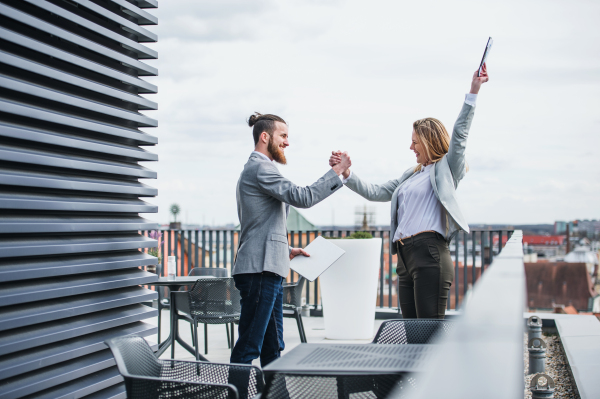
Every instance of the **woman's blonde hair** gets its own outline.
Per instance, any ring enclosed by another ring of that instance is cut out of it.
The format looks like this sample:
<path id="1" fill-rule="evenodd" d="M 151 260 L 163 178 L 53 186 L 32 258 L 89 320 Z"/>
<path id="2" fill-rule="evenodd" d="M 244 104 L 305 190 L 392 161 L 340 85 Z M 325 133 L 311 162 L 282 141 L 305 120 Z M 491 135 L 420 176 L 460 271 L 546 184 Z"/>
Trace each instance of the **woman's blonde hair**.
<path id="1" fill-rule="evenodd" d="M 413 128 L 418 138 L 419 142 L 424 149 L 428 160 L 433 163 L 439 161 L 448 151 L 449 147 L 450 137 L 444 125 L 438 120 L 434 118 L 425 118 L 415 121 L 413 124 Z M 415 172 L 421 170 L 423 164 L 417 164 L 414 170 Z"/>

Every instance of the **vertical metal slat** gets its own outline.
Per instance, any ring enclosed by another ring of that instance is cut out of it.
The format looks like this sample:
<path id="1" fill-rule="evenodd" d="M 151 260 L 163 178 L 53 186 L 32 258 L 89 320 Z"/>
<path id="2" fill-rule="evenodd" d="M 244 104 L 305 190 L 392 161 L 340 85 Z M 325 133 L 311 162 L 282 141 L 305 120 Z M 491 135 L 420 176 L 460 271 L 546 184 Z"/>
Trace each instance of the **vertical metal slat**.
<path id="1" fill-rule="evenodd" d="M 216 237 L 216 267 L 220 267 L 220 231 L 218 230 L 215 231 Z"/>
<path id="2" fill-rule="evenodd" d="M 383 231 L 381 231 L 379 236 L 382 241 L 381 245 L 380 260 L 380 277 L 379 282 L 380 286 L 379 295 L 379 307 L 382 308 L 384 307 L 384 286 L 385 276 L 384 253 Z M 374 237 L 376 232 L 372 232 Z"/>
<path id="3" fill-rule="evenodd" d="M 231 270 L 232 272 L 235 259 L 235 252 L 234 254 L 235 248 L 234 242 L 235 236 L 235 231 L 232 230 L 230 233 L 230 239 L 231 245 L 230 250 Z"/>
<path id="4" fill-rule="evenodd" d="M 213 231 L 211 230 L 208 231 L 209 239 L 209 267 L 213 268 L 213 260 L 214 256 L 213 251 Z"/>
<path id="5" fill-rule="evenodd" d="M 480 252 L 481 260 L 481 265 L 480 274 L 482 275 L 485 269 L 485 247 L 486 235 L 484 231 L 481 231 L 481 242 L 480 246 L 481 250 Z"/>
<path id="6" fill-rule="evenodd" d="M 195 267 L 199 267 L 201 266 L 199 260 L 199 231 L 197 230 L 195 230 L 194 235 L 195 240 L 194 244 L 194 265 Z"/>
<path id="7" fill-rule="evenodd" d="M 206 238 L 205 234 L 206 232 L 203 227 L 201 235 L 202 237 L 202 251 L 201 249 L 202 256 L 201 263 L 201 267 L 206 267 L 205 263 L 206 253 Z"/>
<path id="8" fill-rule="evenodd" d="M 456 234 L 455 239 L 455 271 L 455 275 L 457 280 L 455 286 L 455 299 L 454 308 L 458 310 L 459 296 L 459 291 L 460 293 L 459 286 L 459 278 L 460 280 L 459 271 L 459 234 Z"/>
<path id="9" fill-rule="evenodd" d="M 187 267 L 187 271 L 186 276 L 191 271 L 192 259 L 192 232 L 191 230 L 187 230 L 188 249 L 187 252 L 187 263 L 186 261 Z"/>
<path id="10" fill-rule="evenodd" d="M 389 264 L 388 268 L 389 270 L 388 299 L 388 307 L 392 308 L 392 302 L 393 282 L 393 277 L 392 279 L 394 269 L 393 268 L 393 262 L 392 247 L 393 243 L 391 242 L 392 238 L 390 235 L 389 231 L 387 231 L 386 234 L 388 237 L 388 256 Z"/>
<path id="11" fill-rule="evenodd" d="M 489 234 L 489 265 L 491 265 L 492 264 L 494 255 L 493 254 L 493 231 L 490 231 Z"/>

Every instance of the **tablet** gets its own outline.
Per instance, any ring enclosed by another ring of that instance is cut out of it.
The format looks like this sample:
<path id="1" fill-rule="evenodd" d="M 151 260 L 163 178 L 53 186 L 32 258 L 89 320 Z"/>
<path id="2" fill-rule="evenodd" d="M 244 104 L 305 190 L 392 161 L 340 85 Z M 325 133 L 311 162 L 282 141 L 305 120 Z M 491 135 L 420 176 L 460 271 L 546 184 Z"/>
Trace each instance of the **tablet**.
<path id="1" fill-rule="evenodd" d="M 301 255 L 295 256 L 290 263 L 290 267 L 296 272 L 312 282 L 318 277 L 343 255 L 345 251 L 321 236 L 319 236 L 303 249 L 311 256 L 305 257 Z"/>
<path id="2" fill-rule="evenodd" d="M 486 61 L 487 57 L 488 56 L 492 46 L 493 42 L 492 38 L 490 36 L 489 38 L 481 61 L 478 71 L 478 77 L 480 76 L 483 65 Z"/>

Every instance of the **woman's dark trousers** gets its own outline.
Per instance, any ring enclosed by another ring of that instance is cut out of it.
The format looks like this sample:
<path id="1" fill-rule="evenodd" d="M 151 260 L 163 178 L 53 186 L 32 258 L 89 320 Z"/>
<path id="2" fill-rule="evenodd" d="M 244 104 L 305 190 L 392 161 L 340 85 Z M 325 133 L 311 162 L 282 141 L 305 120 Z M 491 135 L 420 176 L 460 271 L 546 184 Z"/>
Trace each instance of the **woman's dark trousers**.
<path id="1" fill-rule="evenodd" d="M 433 232 L 424 232 L 412 237 L 394 243 L 398 250 L 398 264 L 396 269 L 398 277 L 398 295 L 403 318 L 421 318 L 444 319 L 449 290 L 454 278 L 454 270 L 447 242 L 441 234 Z"/>

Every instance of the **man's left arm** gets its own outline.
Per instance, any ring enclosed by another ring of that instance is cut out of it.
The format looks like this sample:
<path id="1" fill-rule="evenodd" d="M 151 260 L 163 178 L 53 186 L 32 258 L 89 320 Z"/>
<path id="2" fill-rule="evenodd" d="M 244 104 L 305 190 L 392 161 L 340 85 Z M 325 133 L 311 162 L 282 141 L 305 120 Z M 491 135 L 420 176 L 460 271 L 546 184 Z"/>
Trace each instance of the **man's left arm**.
<path id="1" fill-rule="evenodd" d="M 343 154 L 341 163 L 336 165 L 331 169 L 317 181 L 310 186 L 302 187 L 295 185 L 294 183 L 282 176 L 278 169 L 271 163 L 261 163 L 257 171 L 257 179 L 258 185 L 263 192 L 285 203 L 298 208 L 309 208 L 315 205 L 343 187 L 339 175 L 351 166 L 350 158 L 347 154 Z"/>
<path id="2" fill-rule="evenodd" d="M 343 186 L 337 174 L 332 170 L 329 171 L 316 182 L 309 186 L 303 187 L 298 186 L 289 180 L 282 176 L 275 166 L 264 163 L 260 168 L 257 175 L 258 184 L 262 191 L 271 196 L 285 203 L 298 208 L 310 208 L 323 200 Z"/>

